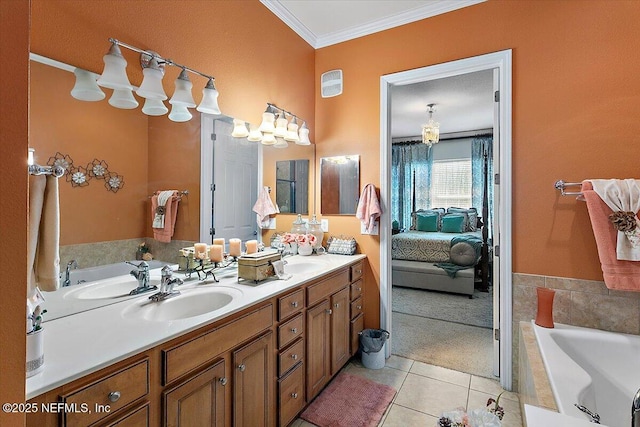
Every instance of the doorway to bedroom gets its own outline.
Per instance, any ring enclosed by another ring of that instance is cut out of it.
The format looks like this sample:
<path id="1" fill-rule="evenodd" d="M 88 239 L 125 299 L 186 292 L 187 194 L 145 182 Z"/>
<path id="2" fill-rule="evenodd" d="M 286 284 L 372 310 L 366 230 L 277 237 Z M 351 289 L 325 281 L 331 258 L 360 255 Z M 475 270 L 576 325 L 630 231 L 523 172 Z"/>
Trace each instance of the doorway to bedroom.
<path id="1" fill-rule="evenodd" d="M 501 325 L 510 325 L 511 311 L 510 280 L 504 280 L 511 268 L 510 257 L 497 258 L 496 248 L 505 242 L 510 255 L 510 219 L 510 195 L 502 194 L 510 184 L 510 161 L 500 153 L 510 153 L 510 50 L 382 77 L 381 110 L 382 135 L 381 168 L 383 172 L 381 195 L 388 204 L 388 216 L 381 224 L 393 224 L 388 230 L 381 230 L 381 279 L 382 322 L 392 333 L 391 344 L 387 351 L 392 354 L 486 377 L 500 377 L 503 388 L 511 387 L 511 331 Z M 421 126 L 430 119 L 439 123 L 440 136 L 437 142 L 420 134 Z M 500 93 L 508 92 L 508 106 L 500 105 Z M 508 185 L 498 185 L 498 172 L 509 179 Z"/>

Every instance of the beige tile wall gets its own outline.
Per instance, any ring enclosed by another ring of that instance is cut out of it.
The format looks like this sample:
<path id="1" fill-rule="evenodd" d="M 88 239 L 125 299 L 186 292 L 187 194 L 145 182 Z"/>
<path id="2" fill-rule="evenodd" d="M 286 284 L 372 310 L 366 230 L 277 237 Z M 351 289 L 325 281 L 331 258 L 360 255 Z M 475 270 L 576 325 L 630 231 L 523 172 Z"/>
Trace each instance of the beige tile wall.
<path id="1" fill-rule="evenodd" d="M 513 334 L 513 357 L 514 389 L 518 391 L 518 353 L 519 349 L 518 336 L 518 326 L 520 321 L 530 321 L 535 318 L 537 307 L 536 287 L 544 287 L 556 290 L 553 309 L 554 322 L 609 331 L 640 335 L 640 292 L 629 292 L 609 290 L 602 281 L 593 281 L 517 273 L 513 273 L 513 322 L 512 326 Z"/>

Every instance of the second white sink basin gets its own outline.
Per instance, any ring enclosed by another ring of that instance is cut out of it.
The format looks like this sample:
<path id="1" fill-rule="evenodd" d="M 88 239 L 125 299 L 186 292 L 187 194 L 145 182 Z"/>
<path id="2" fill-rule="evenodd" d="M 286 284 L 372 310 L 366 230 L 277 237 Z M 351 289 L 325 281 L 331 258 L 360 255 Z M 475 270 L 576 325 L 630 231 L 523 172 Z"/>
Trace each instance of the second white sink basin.
<path id="1" fill-rule="evenodd" d="M 230 303 L 236 298 L 242 296 L 242 291 L 228 287 L 215 286 L 210 288 L 184 290 L 180 295 L 172 297 L 162 301 L 154 302 L 147 299 L 141 301 L 137 300 L 131 305 L 124 309 L 122 313 L 125 318 L 129 318 L 142 319 L 152 321 L 169 321 L 189 318 L 212 312 L 221 309 Z"/>
<path id="2" fill-rule="evenodd" d="M 288 262 L 284 267 L 285 273 L 298 274 L 302 274 L 313 273 L 324 269 L 329 265 L 320 258 L 322 257 L 314 256 L 304 257 L 299 255 L 284 259 Z"/>

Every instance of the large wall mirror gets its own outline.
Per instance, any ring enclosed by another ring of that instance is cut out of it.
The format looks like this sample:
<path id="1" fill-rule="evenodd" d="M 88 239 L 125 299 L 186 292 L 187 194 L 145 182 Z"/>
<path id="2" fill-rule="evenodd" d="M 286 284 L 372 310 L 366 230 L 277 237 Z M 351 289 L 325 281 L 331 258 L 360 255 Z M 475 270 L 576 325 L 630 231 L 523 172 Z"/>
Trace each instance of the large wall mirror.
<path id="1" fill-rule="evenodd" d="M 65 159 L 76 176 L 66 175 L 58 180 L 60 204 L 60 263 L 63 273 L 68 262 L 75 258 L 80 269 L 105 264 L 123 264 L 123 260 L 135 260 L 137 246 L 144 241 L 148 244 L 156 260 L 176 263 L 179 249 L 200 241 L 201 211 L 214 216 L 214 227 L 224 228 L 225 215 L 217 215 L 212 205 L 201 206 L 201 147 L 205 132 L 200 115 L 195 109 L 190 110 L 194 116 L 190 121 L 179 123 L 169 120 L 167 116 L 147 116 L 141 110 L 144 100 L 138 97 L 139 107 L 128 110 L 115 108 L 107 103 L 112 91 L 105 89 L 106 99 L 95 103 L 75 100 L 69 93 L 75 84 L 74 67 L 40 57 L 32 59 L 30 71 L 30 148 L 35 150 L 35 162 L 43 166 L 56 157 Z M 291 144 L 287 149 L 277 149 L 257 144 L 260 154 L 255 176 L 259 184 L 276 189 L 277 161 L 307 161 L 306 191 L 307 203 L 296 203 L 296 209 L 314 212 L 315 147 Z M 160 243 L 153 239 L 150 197 L 155 191 L 173 189 L 188 193 L 180 200 L 173 238 L 170 243 Z M 75 312 L 119 301 L 97 298 L 86 306 L 70 300 L 68 313 L 47 313 L 48 320 Z M 111 188 L 104 177 L 92 176 L 90 170 L 93 163 L 99 163 L 121 183 L 117 188 Z M 243 211 L 248 212 L 248 226 L 260 235 L 252 208 L 255 201 L 247 197 Z M 229 136 L 224 143 L 239 148 L 253 143 Z M 232 119 L 223 116 L 205 116 L 227 126 Z M 297 190 L 305 186 L 301 174 L 296 189 L 296 200 L 302 199 Z M 237 204 L 237 190 L 227 192 L 234 199 L 222 204 Z M 228 173 L 233 177 L 239 176 L 236 170 Z M 203 191 L 214 192 L 208 185 Z M 45 298 L 52 299 L 56 296 L 45 294 Z M 271 193 L 273 202 L 277 194 Z M 124 274 L 132 267 L 126 267 Z"/>
<path id="2" fill-rule="evenodd" d="M 277 204 L 281 213 L 301 214 L 305 215 L 309 213 L 309 159 L 302 159 L 300 160 L 284 160 L 276 162 L 276 198 Z"/>
<path id="3" fill-rule="evenodd" d="M 349 156 L 343 156 L 327 157 L 321 158 L 320 169 L 321 185 L 321 213 L 324 215 L 352 215 L 356 213 L 359 195 L 359 155 L 351 155 Z"/>

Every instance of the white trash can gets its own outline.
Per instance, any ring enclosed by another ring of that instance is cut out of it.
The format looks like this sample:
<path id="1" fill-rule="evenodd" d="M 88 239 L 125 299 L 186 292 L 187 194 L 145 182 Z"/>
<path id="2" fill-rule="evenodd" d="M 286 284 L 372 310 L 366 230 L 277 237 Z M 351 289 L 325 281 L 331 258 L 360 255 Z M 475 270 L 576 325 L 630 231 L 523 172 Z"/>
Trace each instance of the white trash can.
<path id="1" fill-rule="evenodd" d="M 384 330 L 370 329 L 365 329 L 360 334 L 360 342 L 361 358 L 363 366 L 369 369 L 382 369 L 385 365 L 385 343 L 389 337 L 389 332 Z"/>

